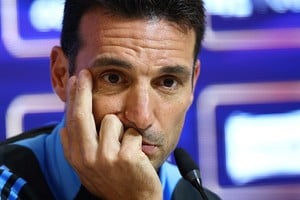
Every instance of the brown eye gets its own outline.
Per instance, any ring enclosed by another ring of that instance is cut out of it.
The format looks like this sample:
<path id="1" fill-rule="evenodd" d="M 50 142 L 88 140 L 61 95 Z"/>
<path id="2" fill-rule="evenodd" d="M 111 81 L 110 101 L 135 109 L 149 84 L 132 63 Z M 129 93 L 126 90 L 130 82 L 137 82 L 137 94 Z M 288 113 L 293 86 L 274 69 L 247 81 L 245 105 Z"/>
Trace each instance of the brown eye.
<path id="1" fill-rule="evenodd" d="M 171 78 L 164 78 L 166 79 L 162 80 L 162 85 L 167 88 L 172 88 L 177 86 L 177 81 Z"/>
<path id="2" fill-rule="evenodd" d="M 103 77 L 105 81 L 106 81 L 112 84 L 116 84 L 121 82 L 122 80 L 122 78 L 117 74 L 113 74 L 114 73 L 110 74 L 107 74 Z"/>

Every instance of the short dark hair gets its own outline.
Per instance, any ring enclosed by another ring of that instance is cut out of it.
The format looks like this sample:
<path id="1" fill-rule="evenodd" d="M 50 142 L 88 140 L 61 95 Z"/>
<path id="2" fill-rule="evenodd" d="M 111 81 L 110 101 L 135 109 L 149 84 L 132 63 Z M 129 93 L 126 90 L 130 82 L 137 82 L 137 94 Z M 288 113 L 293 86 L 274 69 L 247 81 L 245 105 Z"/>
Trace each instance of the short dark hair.
<path id="1" fill-rule="evenodd" d="M 106 8 L 118 15 L 130 18 L 162 18 L 174 22 L 183 27 L 193 29 L 196 34 L 196 40 L 194 50 L 194 61 L 196 61 L 204 35 L 205 27 L 205 12 L 202 0 L 66 0 L 64 12 L 63 25 L 61 35 L 61 46 L 65 55 L 69 58 L 70 66 L 69 71 L 72 75 L 75 71 L 75 60 L 81 45 L 81 39 L 79 33 L 79 26 L 82 16 L 91 9 L 98 6 Z"/>

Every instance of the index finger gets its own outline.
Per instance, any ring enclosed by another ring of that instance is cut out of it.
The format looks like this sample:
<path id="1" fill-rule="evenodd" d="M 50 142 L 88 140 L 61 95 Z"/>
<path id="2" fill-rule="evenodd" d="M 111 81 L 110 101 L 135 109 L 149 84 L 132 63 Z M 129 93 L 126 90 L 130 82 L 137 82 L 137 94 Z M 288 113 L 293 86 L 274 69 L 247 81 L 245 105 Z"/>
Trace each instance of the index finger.
<path id="1" fill-rule="evenodd" d="M 75 84 L 70 88 L 70 96 L 68 101 L 67 110 L 67 127 L 69 136 L 71 139 L 71 145 L 74 145 L 73 148 L 80 148 L 80 152 L 84 155 L 91 154 L 96 151 L 97 147 L 97 134 L 92 109 L 92 78 L 90 72 L 87 70 L 83 69 L 79 74 Z"/>

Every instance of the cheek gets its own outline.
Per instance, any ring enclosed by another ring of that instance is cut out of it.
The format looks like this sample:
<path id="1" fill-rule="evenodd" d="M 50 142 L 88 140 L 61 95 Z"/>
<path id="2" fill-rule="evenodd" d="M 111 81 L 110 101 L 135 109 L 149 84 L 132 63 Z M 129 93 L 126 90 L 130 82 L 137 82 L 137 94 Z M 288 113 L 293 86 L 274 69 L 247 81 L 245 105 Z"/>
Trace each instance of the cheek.
<path id="1" fill-rule="evenodd" d="M 188 100 L 187 100 L 183 102 L 178 102 L 175 104 L 174 105 L 170 104 L 167 106 L 169 107 L 168 109 L 169 111 L 164 113 L 169 113 L 165 115 L 164 116 L 161 120 L 164 122 L 166 130 L 168 130 L 165 132 L 169 135 L 165 136 L 168 137 L 169 145 L 172 147 L 174 147 L 177 143 L 181 134 L 183 126 L 185 119 L 186 113 L 190 105 Z"/>
<path id="2" fill-rule="evenodd" d="M 162 107 L 160 109 L 164 118 L 160 120 L 167 121 L 164 123 L 172 125 L 174 128 L 174 125 L 179 125 L 183 124 L 184 119 L 187 111 L 190 105 L 191 101 L 190 102 L 190 97 L 184 98 L 180 98 L 179 96 L 178 100 L 172 101 L 167 103 Z"/>
<path id="3" fill-rule="evenodd" d="M 93 97 L 93 113 L 97 127 L 101 122 L 101 121 L 105 115 L 110 114 L 114 114 L 118 113 L 121 107 L 121 104 L 119 100 L 118 99 L 106 97 L 94 94 Z"/>

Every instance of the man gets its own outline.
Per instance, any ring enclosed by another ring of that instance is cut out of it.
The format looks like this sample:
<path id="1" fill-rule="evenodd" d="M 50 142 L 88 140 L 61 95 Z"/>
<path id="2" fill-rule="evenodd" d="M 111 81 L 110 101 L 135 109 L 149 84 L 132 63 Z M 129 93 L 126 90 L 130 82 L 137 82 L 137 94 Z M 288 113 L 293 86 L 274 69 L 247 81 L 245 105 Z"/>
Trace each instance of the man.
<path id="1" fill-rule="evenodd" d="M 183 193 L 186 200 L 190 194 L 195 199 L 200 199 L 199 195 L 188 182 L 178 186 L 181 180 L 177 167 L 165 161 L 178 143 L 186 112 L 193 100 L 193 93 L 200 70 L 200 63 L 197 58 L 204 31 L 204 12 L 202 2 L 197 0 L 66 0 L 60 46 L 53 47 L 51 54 L 51 79 L 54 90 L 61 100 L 66 103 L 65 117 L 48 135 L 44 129 L 9 140 L 1 148 L 0 164 L 1 168 L 0 185 L 2 199 L 133 199 L 178 199 Z M 213 193 L 206 191 L 211 200 L 217 198 Z"/>

